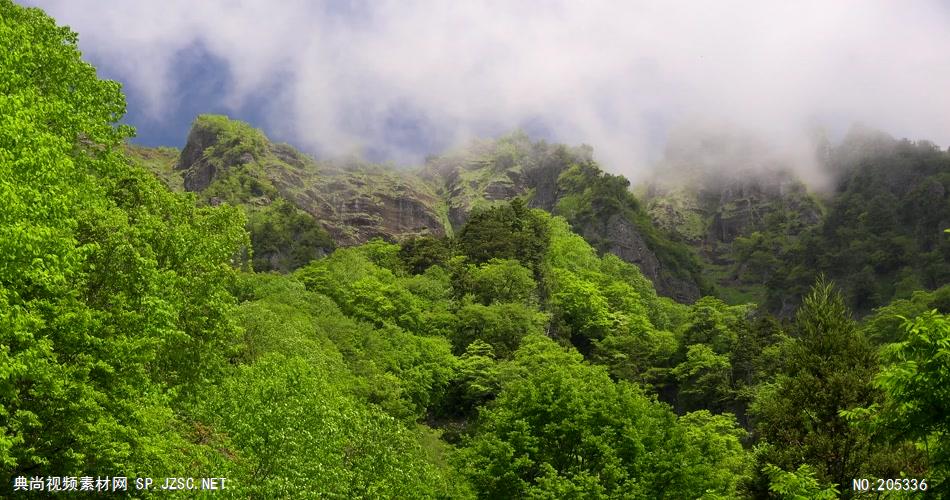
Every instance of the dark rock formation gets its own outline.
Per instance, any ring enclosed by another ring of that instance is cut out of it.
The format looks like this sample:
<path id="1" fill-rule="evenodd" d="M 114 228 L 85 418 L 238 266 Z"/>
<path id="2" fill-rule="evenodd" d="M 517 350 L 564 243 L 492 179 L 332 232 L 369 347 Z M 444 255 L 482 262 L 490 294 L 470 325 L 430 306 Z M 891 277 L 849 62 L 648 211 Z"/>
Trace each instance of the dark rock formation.
<path id="1" fill-rule="evenodd" d="M 465 151 L 430 159 L 422 173 L 422 177 L 433 183 L 449 204 L 448 218 L 454 228 L 461 228 L 473 208 L 521 196 L 526 197 L 529 206 L 558 214 L 558 202 L 565 197 L 582 195 L 583 186 L 565 186 L 559 183 L 560 176 L 573 165 L 590 165 L 592 176 L 604 175 L 593 163 L 591 149 L 585 146 L 575 148 L 531 142 L 526 136 L 516 134 L 494 142 L 477 142 Z M 700 297 L 700 287 L 694 279 L 678 276 L 667 268 L 630 215 L 640 209 L 630 196 L 617 201 L 623 207 L 619 213 L 587 206 L 589 214 L 583 217 L 573 214 L 565 214 L 576 231 L 601 252 L 609 252 L 637 266 L 653 283 L 659 293 L 683 302 L 692 302 Z"/>

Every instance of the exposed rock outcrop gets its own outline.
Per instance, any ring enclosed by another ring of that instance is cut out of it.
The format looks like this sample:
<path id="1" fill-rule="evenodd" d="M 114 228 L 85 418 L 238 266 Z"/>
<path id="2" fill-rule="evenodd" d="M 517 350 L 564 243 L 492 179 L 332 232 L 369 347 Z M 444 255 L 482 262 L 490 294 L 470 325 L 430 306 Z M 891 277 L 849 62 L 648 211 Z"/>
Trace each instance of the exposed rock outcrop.
<path id="1" fill-rule="evenodd" d="M 314 219 L 336 245 L 356 245 L 378 237 L 394 242 L 409 236 L 443 236 L 462 226 L 473 209 L 524 197 L 530 206 L 567 217 L 573 227 L 601 252 L 610 252 L 638 266 L 653 281 L 659 293 L 690 303 L 701 295 L 698 283 L 680 263 L 668 261 L 656 251 L 661 235 L 651 228 L 638 203 L 627 190 L 627 181 L 604 174 L 593 162 L 591 148 L 584 146 L 574 148 L 531 141 L 525 134 L 517 134 L 495 141 L 479 141 L 460 153 L 432 158 L 420 172 L 409 172 L 353 160 L 318 162 L 285 144 L 273 144 L 261 133 L 245 124 L 219 116 L 198 117 L 176 164 L 186 190 L 200 193 L 208 202 L 242 204 L 252 210 L 267 210 L 267 206 L 282 198 Z M 562 175 L 574 165 L 585 165 L 585 180 L 562 183 Z M 562 211 L 561 202 L 566 199 L 581 200 L 581 211 Z M 605 192 L 590 194 L 587 183 L 608 186 Z M 605 196 L 613 199 L 606 205 L 594 199 Z M 317 254 L 330 249 L 321 247 Z"/>
<path id="2" fill-rule="evenodd" d="M 561 182 L 563 174 L 574 165 L 588 166 L 583 175 L 589 176 L 590 184 L 595 184 L 606 175 L 593 162 L 591 148 L 584 146 L 573 148 L 532 141 L 524 134 L 515 134 L 496 141 L 479 141 L 463 151 L 430 159 L 422 173 L 423 177 L 433 183 L 448 203 L 448 217 L 454 228 L 462 227 L 472 209 L 521 196 L 527 198 L 529 206 L 565 216 L 577 232 L 601 252 L 609 252 L 637 266 L 653 283 L 659 293 L 683 302 L 693 302 L 701 296 L 699 283 L 686 272 L 672 272 L 672 266 L 659 257 L 638 223 L 633 216 L 641 208 L 627 191 L 625 180 L 618 197 L 613 201 L 618 207 L 588 206 L 595 203 L 584 182 L 569 184 Z M 558 203 L 567 198 L 583 199 L 582 213 L 562 211 Z M 654 230 L 653 238 L 659 237 Z"/>
<path id="3" fill-rule="evenodd" d="M 356 245 L 377 237 L 393 241 L 412 235 L 445 235 L 448 223 L 440 199 L 427 184 L 410 173 L 357 161 L 319 163 L 286 144 L 273 144 L 260 133 L 243 123 L 216 116 L 203 116 L 196 119 L 176 167 L 182 174 L 185 189 L 233 203 L 258 204 L 260 200 L 280 196 L 311 215 L 330 235 L 337 245 Z M 229 176 L 238 176 L 229 182 Z"/>

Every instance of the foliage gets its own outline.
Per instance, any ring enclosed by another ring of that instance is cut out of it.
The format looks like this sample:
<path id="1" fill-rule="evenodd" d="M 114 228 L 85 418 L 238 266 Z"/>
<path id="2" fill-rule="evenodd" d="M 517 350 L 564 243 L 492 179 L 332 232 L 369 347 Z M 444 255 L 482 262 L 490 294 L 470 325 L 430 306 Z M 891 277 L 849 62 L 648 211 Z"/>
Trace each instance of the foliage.
<path id="1" fill-rule="evenodd" d="M 270 204 L 255 210 L 249 210 L 247 229 L 250 234 L 253 251 L 253 266 L 256 271 L 276 270 L 285 272 L 294 270 L 305 265 L 311 261 L 324 256 L 326 252 L 334 248 L 334 243 L 328 234 L 312 217 L 281 198 Z"/>
<path id="2" fill-rule="evenodd" d="M 534 167 L 560 171 L 553 196 L 565 218 L 529 208 L 521 199 L 476 210 L 455 239 L 417 237 L 397 245 L 378 239 L 334 251 L 322 222 L 294 206 L 264 171 L 278 156 L 302 176 L 313 166 L 248 126 L 210 115 L 197 119 L 197 133 L 216 136 L 192 163 L 223 169 L 200 196 L 166 190 L 148 169 L 166 176 L 173 150 L 152 157 L 123 143 L 132 130 L 116 124 L 125 109 L 118 83 L 99 80 L 78 54 L 75 35 L 36 10 L 0 0 L 0 365 L 0 483 L 18 476 L 225 476 L 234 495 L 252 497 L 318 496 L 368 498 L 726 498 L 771 494 L 786 498 L 831 498 L 856 477 L 928 477 L 938 495 L 946 490 L 950 402 L 950 286 L 930 292 L 917 289 L 943 284 L 946 242 L 931 233 L 944 225 L 946 155 L 925 144 L 897 143 L 887 158 L 846 166 L 846 185 L 822 227 L 797 239 L 777 242 L 768 230 L 737 242 L 753 276 L 786 291 L 800 288 L 813 269 L 846 268 L 846 298 L 824 280 L 813 286 L 792 323 L 782 324 L 753 305 L 730 305 L 709 296 L 687 306 L 662 298 L 638 267 L 603 252 L 609 245 L 605 221 L 620 218 L 634 225 L 674 278 L 694 278 L 694 256 L 650 226 L 623 178 L 602 174 L 584 152 L 533 144 L 521 134 L 499 141 L 490 149 L 493 184 Z M 851 320 L 846 301 L 866 307 L 895 297 L 861 325 Z M 905 177 L 893 164 L 915 172 L 905 190 L 895 189 Z M 354 185 L 371 166 L 355 165 Z M 829 241 L 827 252 L 806 245 Z M 858 263 L 842 263 L 854 251 Z"/>
<path id="3" fill-rule="evenodd" d="M 839 490 L 833 486 L 822 485 L 816 478 L 814 470 L 807 464 L 800 465 L 794 472 L 788 472 L 768 463 L 765 467 L 765 472 L 770 481 L 769 490 L 779 498 L 791 500 L 833 500 L 838 498 Z"/>
<path id="4" fill-rule="evenodd" d="M 315 261 L 300 271 L 299 277 L 309 290 L 325 294 L 334 300 L 344 313 L 368 322 L 379 328 L 388 325 L 397 326 L 415 332 L 422 330 L 420 302 L 418 298 L 399 285 L 399 279 L 391 270 L 374 264 L 360 249 L 341 249 L 324 259 Z M 398 251 L 398 246 L 390 245 L 392 256 Z M 371 251 L 378 257 L 383 254 Z"/>
<path id="5" fill-rule="evenodd" d="M 459 285 L 470 291 L 478 302 L 487 305 L 493 302 L 503 302 L 520 303 L 528 305 L 536 304 L 536 285 L 531 270 L 524 267 L 516 260 L 510 259 L 492 259 L 476 267 L 471 265 L 465 274 L 466 283 L 459 283 Z"/>
<path id="6" fill-rule="evenodd" d="M 449 244 L 446 239 L 442 239 L 430 237 L 414 237 L 401 242 L 399 254 L 400 258 L 405 264 L 409 272 L 413 274 L 420 274 L 433 265 L 444 264 L 449 258 L 452 252 Z"/>
<path id="7" fill-rule="evenodd" d="M 474 340 L 460 357 L 456 376 L 451 385 L 445 400 L 443 412 L 463 416 L 471 416 L 476 408 L 483 405 L 495 397 L 501 388 L 500 374 L 493 349 L 490 345 L 480 340 Z"/>
<path id="8" fill-rule="evenodd" d="M 830 155 L 829 169 L 837 175 L 836 193 L 830 201 L 827 215 L 817 227 L 805 232 L 794 241 L 782 244 L 783 250 L 776 252 L 778 265 L 768 281 L 770 305 L 775 309 L 790 296 L 802 295 L 818 273 L 824 273 L 840 284 L 849 305 L 863 314 L 894 299 L 908 298 L 918 288 L 937 288 L 950 281 L 950 240 L 941 233 L 950 220 L 950 152 L 941 151 L 927 141 L 900 141 L 855 130 Z M 780 233 L 771 237 L 784 238 Z"/>
<path id="9" fill-rule="evenodd" d="M 522 339 L 528 335 L 540 333 L 548 319 L 546 315 L 522 304 L 514 303 L 496 303 L 486 306 L 479 304 L 466 304 L 457 311 L 457 328 L 452 339 L 457 352 L 465 351 L 473 341 L 482 341 L 491 346 L 495 354 L 500 358 L 507 358 L 517 349 Z"/>
<path id="10" fill-rule="evenodd" d="M 903 340 L 906 333 L 904 323 L 906 318 L 912 318 L 924 313 L 934 310 L 944 314 L 950 313 L 950 284 L 931 292 L 920 290 L 913 292 L 909 298 L 899 299 L 875 310 L 874 314 L 866 319 L 862 327 L 867 336 L 877 345 L 881 345 L 896 342 Z"/>
<path id="11" fill-rule="evenodd" d="M 148 174 L 127 164 L 120 143 L 132 130 L 116 124 L 126 107 L 117 82 L 98 80 L 94 68 L 81 61 L 74 32 L 58 26 L 38 9 L 26 9 L 5 1 L 0 2 L 0 145 L 0 410 L 0 480 L 9 485 L 13 476 L 44 471 L 58 475 L 181 474 L 196 459 L 194 447 L 176 432 L 184 426 L 172 407 L 204 380 L 223 371 L 238 331 L 232 315 L 233 299 L 226 288 L 248 244 L 242 212 L 228 208 L 196 208 L 192 199 L 167 192 Z"/>
<path id="12" fill-rule="evenodd" d="M 708 415 L 678 422 L 667 408 L 648 399 L 634 385 L 611 382 L 605 370 L 582 362 L 579 355 L 566 351 L 544 337 L 532 337 L 525 340 L 512 362 L 503 369 L 503 388 L 499 395 L 479 417 L 478 433 L 466 441 L 459 457 L 460 463 L 480 497 L 495 498 L 554 497 L 565 494 L 594 498 L 654 498 L 660 493 L 672 498 L 693 497 L 709 492 L 732 495 L 745 467 L 744 454 L 732 424 Z M 693 446 L 697 441 L 708 447 L 706 455 Z"/>
<path id="13" fill-rule="evenodd" d="M 208 425 L 227 436 L 225 452 L 234 494 L 267 497 L 292 497 L 308 491 L 330 496 L 392 498 L 412 496 L 433 497 L 439 489 L 446 489 L 445 479 L 427 462 L 419 444 L 411 433 L 392 418 L 373 408 L 360 405 L 334 384 L 337 371 L 345 369 L 333 360 L 319 361 L 313 356 L 306 360 L 269 354 L 251 365 L 242 366 L 200 403 L 197 413 Z"/>
<path id="14" fill-rule="evenodd" d="M 663 264 L 662 271 L 670 273 L 671 277 L 694 282 L 704 291 L 710 291 L 710 286 L 703 277 L 696 257 L 683 243 L 674 241 L 655 227 L 644 209 L 628 189 L 630 183 L 626 178 L 605 173 L 590 161 L 573 165 L 561 173 L 557 181 L 558 189 L 568 194 L 560 198 L 553 212 L 566 218 L 577 232 L 584 235 L 595 249 L 603 253 L 609 250 L 616 236 L 611 233 L 610 221 L 620 218 L 633 226 L 649 248 Z"/>
<path id="15" fill-rule="evenodd" d="M 929 454 L 932 490 L 946 492 L 948 476 L 950 472 L 950 446 L 947 441 L 950 434 L 950 348 L 950 316 L 941 314 L 934 310 L 904 321 L 903 327 L 905 334 L 902 341 L 882 347 L 883 369 L 875 377 L 875 385 L 885 393 L 885 399 L 875 413 L 875 426 L 890 440 L 910 439 L 923 441 Z"/>
<path id="16" fill-rule="evenodd" d="M 870 436 L 860 429 L 849 426 L 839 411 L 869 405 L 878 397 L 870 382 L 876 368 L 874 349 L 859 332 L 851 319 L 840 294 L 830 282 L 818 281 L 798 312 L 793 327 L 794 341 L 783 345 L 783 352 L 786 362 L 774 380 L 760 387 L 750 410 L 754 417 L 756 431 L 763 440 L 780 445 L 763 454 L 762 460 L 785 470 L 796 468 L 804 463 L 811 465 L 819 479 L 842 487 L 863 473 L 877 473 L 879 477 L 890 477 L 865 459 L 870 453 Z"/>
<path id="17" fill-rule="evenodd" d="M 690 409 L 707 408 L 722 410 L 729 407 L 728 403 L 732 397 L 731 376 L 732 367 L 727 356 L 715 353 L 712 348 L 705 344 L 694 344 L 689 346 L 685 360 L 674 368 L 671 373 L 679 385 L 678 402 L 681 407 Z"/>
<path id="18" fill-rule="evenodd" d="M 517 259 L 525 267 L 535 272 L 535 276 L 539 276 L 541 261 L 549 243 L 549 231 L 547 218 L 543 211 L 528 209 L 522 200 L 516 198 L 511 203 L 473 212 L 465 225 L 459 232 L 458 241 L 461 251 L 476 263 L 486 262 L 493 258 L 506 259 Z"/>

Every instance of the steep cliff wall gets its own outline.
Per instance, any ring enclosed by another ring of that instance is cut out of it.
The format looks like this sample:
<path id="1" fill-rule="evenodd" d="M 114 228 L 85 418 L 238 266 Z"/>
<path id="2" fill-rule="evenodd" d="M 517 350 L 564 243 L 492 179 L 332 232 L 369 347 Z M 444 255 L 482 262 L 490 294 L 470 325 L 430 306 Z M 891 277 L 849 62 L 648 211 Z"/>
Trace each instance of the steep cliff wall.
<path id="1" fill-rule="evenodd" d="M 182 173 L 185 189 L 228 202 L 267 204 L 277 196 L 288 200 L 314 218 L 330 235 L 337 245 L 354 245 L 379 237 L 392 241 L 411 235 L 445 235 L 447 225 L 439 197 L 423 182 L 410 173 L 357 161 L 333 163 L 319 163 L 286 144 L 273 144 L 257 131 L 244 124 L 221 117 L 202 116 L 196 120 L 178 162 L 178 168 Z"/>

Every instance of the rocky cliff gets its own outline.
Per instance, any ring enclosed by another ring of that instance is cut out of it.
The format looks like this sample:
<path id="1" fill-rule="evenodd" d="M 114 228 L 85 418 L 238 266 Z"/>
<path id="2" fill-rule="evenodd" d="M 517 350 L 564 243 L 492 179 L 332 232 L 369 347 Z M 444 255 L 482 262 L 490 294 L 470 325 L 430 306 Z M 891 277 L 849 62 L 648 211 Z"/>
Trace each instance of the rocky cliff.
<path id="1" fill-rule="evenodd" d="M 273 144 L 261 132 L 245 124 L 222 116 L 198 116 L 181 153 L 172 161 L 167 150 L 161 155 L 140 147 L 136 157 L 170 185 L 194 192 L 209 203 L 229 203 L 247 206 L 257 269 L 292 269 L 329 251 L 335 245 L 356 245 L 377 237 L 392 241 L 420 235 L 445 236 L 461 228 L 473 210 L 522 197 L 532 206 L 566 217 L 575 229 L 601 252 L 610 252 L 636 265 L 653 281 L 659 293 L 687 303 L 696 300 L 704 290 L 696 258 L 686 248 L 655 227 L 630 190 L 626 179 L 604 173 L 592 159 L 592 150 L 585 146 L 573 148 L 532 140 L 520 132 L 495 140 L 476 141 L 467 147 L 430 159 L 418 172 L 371 164 L 357 159 L 318 162 L 285 144 Z"/>
<path id="2" fill-rule="evenodd" d="M 202 193 L 208 197 L 240 202 L 267 203 L 277 196 L 288 200 L 314 218 L 329 234 L 337 245 L 356 245 L 378 237 L 393 241 L 409 235 L 445 235 L 447 226 L 440 200 L 425 183 L 409 173 L 358 161 L 318 162 L 285 144 L 273 144 L 259 132 L 242 123 L 215 116 L 201 116 L 195 122 L 178 162 L 186 190 Z"/>
<path id="3" fill-rule="evenodd" d="M 691 302 L 699 298 L 704 289 L 695 259 L 683 246 L 672 241 L 654 227 L 629 189 L 629 182 L 622 177 L 605 174 L 594 161 L 591 148 L 584 146 L 574 148 L 532 141 L 524 133 L 517 133 L 492 141 L 478 141 L 461 150 L 430 159 L 420 175 L 433 184 L 447 202 L 449 219 L 454 227 L 459 228 L 472 210 L 517 197 L 525 197 L 529 205 L 567 218 L 573 228 L 601 252 L 610 252 L 637 266 L 654 284 L 659 293 L 683 302 Z"/>
<path id="4" fill-rule="evenodd" d="M 721 255 L 736 238 L 762 230 L 771 219 L 780 214 L 792 214 L 799 223 L 798 231 L 816 224 L 820 221 L 821 208 L 804 185 L 788 172 L 772 173 L 721 178 L 715 184 L 708 184 L 703 187 L 687 186 L 651 185 L 646 190 L 649 213 L 657 225 L 676 233 L 711 257 Z"/>
<path id="5" fill-rule="evenodd" d="M 702 260 L 705 275 L 719 287 L 721 295 L 735 302 L 763 300 L 769 271 L 748 272 L 748 256 L 739 251 L 749 238 L 757 237 L 765 232 L 780 234 L 790 239 L 821 223 L 822 206 L 800 180 L 786 167 L 770 160 L 763 151 L 740 144 L 727 148 L 730 154 L 722 154 L 723 145 L 736 140 L 718 137 L 707 142 L 721 149 L 704 153 L 701 144 L 686 151 L 671 151 L 657 170 L 657 176 L 640 190 L 650 216 L 657 226 L 675 234 L 694 248 Z"/>

